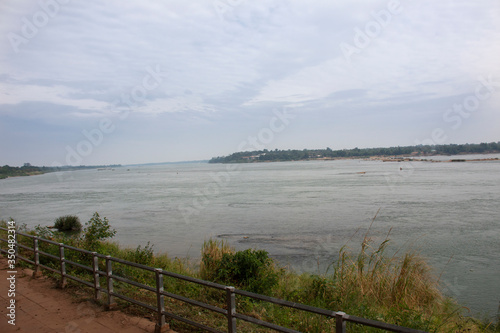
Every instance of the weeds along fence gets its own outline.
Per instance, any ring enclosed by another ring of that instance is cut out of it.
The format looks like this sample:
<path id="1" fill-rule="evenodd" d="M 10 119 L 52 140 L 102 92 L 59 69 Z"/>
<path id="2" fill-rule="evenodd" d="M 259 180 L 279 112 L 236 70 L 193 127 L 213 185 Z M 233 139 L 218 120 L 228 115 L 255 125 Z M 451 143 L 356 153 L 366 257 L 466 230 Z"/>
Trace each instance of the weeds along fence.
<path id="1" fill-rule="evenodd" d="M 42 268 L 60 275 L 60 287 L 64 288 L 70 279 L 91 288 L 96 301 L 100 301 L 103 293 L 105 297 L 105 307 L 110 310 L 116 306 L 116 299 L 133 304 L 156 313 L 156 321 L 155 332 L 160 332 L 166 324 L 166 317 L 202 330 L 218 333 L 236 333 L 239 325 L 242 332 L 248 331 L 243 326 L 241 321 L 253 324 L 280 332 L 295 333 L 299 331 L 262 320 L 237 311 L 237 298 L 246 297 L 256 301 L 271 303 L 278 306 L 325 317 L 332 321 L 328 330 L 338 333 L 346 332 L 346 322 L 392 332 L 417 333 L 422 331 L 349 315 L 339 311 L 333 311 L 266 296 L 187 276 L 78 248 L 20 232 L 9 234 L 7 228 L 0 227 L 9 239 L 0 238 L 0 253 L 15 255 L 16 261 L 21 260 L 34 266 L 34 275 L 39 275 Z M 219 292 L 219 303 L 214 305 L 167 291 L 170 284 L 192 284 L 195 288 L 204 288 L 206 292 Z M 192 306 L 224 317 L 225 325 L 214 328 L 195 320 L 184 318 L 182 306 Z M 141 283 L 136 277 L 150 274 L 149 284 Z M 78 273 L 79 277 L 69 274 L 69 271 Z M 150 297 L 144 296 L 144 291 L 151 293 Z M 171 306 L 165 303 L 166 299 L 175 305 Z M 166 308 L 179 310 L 175 314 Z M 120 291 L 134 289 L 135 293 Z M 129 289 L 115 287 L 126 285 Z"/>

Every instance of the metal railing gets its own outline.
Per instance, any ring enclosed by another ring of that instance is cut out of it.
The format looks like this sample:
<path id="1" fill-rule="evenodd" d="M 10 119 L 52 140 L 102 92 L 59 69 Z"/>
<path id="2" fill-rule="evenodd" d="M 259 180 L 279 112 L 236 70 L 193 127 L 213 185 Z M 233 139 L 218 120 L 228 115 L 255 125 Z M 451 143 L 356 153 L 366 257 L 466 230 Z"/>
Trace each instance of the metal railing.
<path id="1" fill-rule="evenodd" d="M 388 331 L 407 333 L 422 333 L 423 331 L 408 328 L 373 320 L 357 317 L 338 311 L 333 311 L 262 295 L 207 281 L 166 271 L 160 268 L 154 268 L 125 260 L 74 247 L 35 236 L 19 232 L 13 235 L 15 247 L 14 251 L 5 250 L 0 246 L 0 253 L 14 254 L 16 262 L 19 259 L 34 265 L 34 275 L 41 274 L 40 268 L 53 272 L 61 276 L 60 286 L 65 288 L 68 278 L 94 289 L 94 299 L 99 301 L 102 292 L 106 294 L 106 308 L 111 310 L 116 304 L 114 300 L 115 297 L 155 312 L 158 316 L 154 332 L 160 332 L 166 324 L 166 317 L 213 333 L 224 333 L 216 329 L 172 313 L 165 310 L 165 297 L 170 298 L 203 308 L 227 317 L 227 333 L 237 333 L 237 319 L 245 321 L 281 332 L 290 333 L 301 333 L 295 330 L 281 326 L 236 312 L 236 296 L 238 295 L 331 318 L 335 319 L 335 333 L 346 333 L 346 321 Z M 172 293 L 164 290 L 164 276 L 201 285 L 207 287 L 225 291 L 225 308 L 222 308 Z M 149 286 L 113 273 L 113 262 L 155 273 L 155 286 Z M 156 307 L 115 292 L 114 287 L 114 280 L 156 293 Z M 74 251 L 91 256 L 92 267 L 91 267 L 65 259 L 65 249 Z M 72 265 L 89 272 L 92 277 L 92 283 L 66 273 L 66 264 Z M 39 250 L 40 242 L 58 246 L 59 250 L 58 256 Z M 53 259 L 58 262 L 59 270 L 40 263 L 40 255 Z M 32 247 L 21 244 L 17 241 L 19 235 L 32 239 Z M 18 247 L 33 252 L 33 261 L 19 254 Z M 104 270 L 99 270 L 99 259 L 104 259 Z M 106 286 L 102 287 L 100 283 L 101 276 L 105 278 Z M 9 243 L 7 239 L 0 238 L 0 245 L 4 242 Z M 8 229 L 0 226 L 0 230 L 8 231 Z"/>

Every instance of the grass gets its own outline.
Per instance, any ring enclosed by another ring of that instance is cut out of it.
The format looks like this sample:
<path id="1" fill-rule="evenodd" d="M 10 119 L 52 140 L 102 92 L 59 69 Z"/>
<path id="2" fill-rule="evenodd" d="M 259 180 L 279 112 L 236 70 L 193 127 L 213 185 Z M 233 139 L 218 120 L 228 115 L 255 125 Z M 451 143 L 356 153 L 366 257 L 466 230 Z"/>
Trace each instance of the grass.
<path id="1" fill-rule="evenodd" d="M 298 274 L 272 263 L 264 265 L 258 269 L 267 270 L 262 276 L 272 276 L 276 278 L 275 284 L 264 293 L 270 296 L 372 319 L 431 332 L 500 332 L 499 326 L 464 316 L 461 307 L 440 293 L 439 279 L 435 277 L 425 259 L 414 252 L 401 250 L 392 255 L 386 253 L 390 244 L 389 235 L 378 245 L 373 243 L 367 231 L 359 251 L 352 252 L 347 245 L 341 249 L 325 274 Z M 221 262 L 226 262 L 238 253 L 224 241 L 209 239 L 203 245 L 199 265 L 178 258 L 172 259 L 167 254 L 155 253 L 150 243 L 136 248 L 124 248 L 110 241 L 101 241 L 99 245 L 100 253 L 176 273 L 215 282 L 220 276 Z M 335 320 L 239 296 L 237 300 L 237 312 L 303 332 L 332 332 Z M 225 309 L 225 292 L 165 276 L 164 287 L 166 291 Z M 223 331 L 227 330 L 227 321 L 225 317 L 171 298 L 165 298 L 166 310 Z M 113 262 L 113 274 L 147 285 L 155 286 L 154 273 Z M 154 293 L 115 280 L 114 287 L 116 292 L 156 307 L 156 297 Z M 84 248 L 86 243 L 80 238 L 59 233 L 49 233 L 46 229 L 38 227 L 34 230 L 22 229 L 26 233 L 43 236 L 75 247 Z M 155 320 L 155 313 L 117 299 L 120 310 Z M 67 249 L 65 258 L 91 267 L 91 259 Z M 268 332 L 269 330 L 238 320 L 238 330 L 242 332 Z M 83 269 L 68 265 L 67 273 L 89 281 L 91 276 Z M 191 332 L 196 331 L 191 327 L 172 320 L 171 327 L 178 332 Z M 374 332 L 378 330 L 348 323 L 348 332 Z M 39 250 L 58 255 L 58 247 L 41 242 Z M 69 280 L 71 288 L 76 288 L 81 293 L 86 292 L 90 299 L 92 290 Z M 41 263 L 58 269 L 57 261 L 45 256 L 40 256 Z M 20 236 L 18 241 L 28 246 L 33 246 L 30 239 Z M 261 251 L 245 251 L 246 259 L 250 258 Z M 31 258 L 32 253 L 20 248 L 21 255 Z M 6 238 L 5 231 L 0 231 L 1 238 Z M 102 270 L 105 264 L 102 260 L 99 264 Z M 105 287 L 105 280 L 101 277 L 101 285 Z M 245 270 L 244 266 L 238 266 L 237 270 Z M 6 244 L 2 243 L 2 248 L 6 249 Z"/>
<path id="2" fill-rule="evenodd" d="M 214 280 L 216 276 L 217 264 L 222 259 L 225 254 L 234 254 L 235 252 L 226 242 L 210 239 L 204 242 L 201 251 L 201 258 L 199 272 L 200 278 L 207 280 Z"/>

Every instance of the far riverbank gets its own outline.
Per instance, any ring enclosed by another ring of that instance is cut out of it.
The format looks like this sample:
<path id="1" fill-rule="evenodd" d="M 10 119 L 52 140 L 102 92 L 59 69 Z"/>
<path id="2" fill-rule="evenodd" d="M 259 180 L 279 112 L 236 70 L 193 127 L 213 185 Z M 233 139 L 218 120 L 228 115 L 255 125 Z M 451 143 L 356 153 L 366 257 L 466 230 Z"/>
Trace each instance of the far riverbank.
<path id="1" fill-rule="evenodd" d="M 237 163 L 260 162 L 294 161 L 313 160 L 363 159 L 372 157 L 395 158 L 408 157 L 422 159 L 431 156 L 446 155 L 444 156 L 471 154 L 481 154 L 500 153 L 500 142 L 490 142 L 492 143 L 469 144 L 430 145 L 422 146 L 424 145 L 413 146 L 381 148 L 361 148 L 334 150 L 330 148 L 322 149 L 284 150 L 271 150 L 265 149 L 257 151 L 248 151 L 238 152 L 225 156 L 213 157 L 208 163 Z"/>

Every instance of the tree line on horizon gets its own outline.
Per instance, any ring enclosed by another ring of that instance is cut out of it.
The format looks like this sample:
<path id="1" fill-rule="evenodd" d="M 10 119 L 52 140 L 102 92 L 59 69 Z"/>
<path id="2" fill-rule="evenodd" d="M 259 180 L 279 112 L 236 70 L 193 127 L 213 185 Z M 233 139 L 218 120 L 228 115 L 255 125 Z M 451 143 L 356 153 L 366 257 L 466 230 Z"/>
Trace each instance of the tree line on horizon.
<path id="1" fill-rule="evenodd" d="M 290 161 L 307 160 L 323 158 L 363 158 L 375 156 L 421 156 L 444 155 L 472 154 L 495 153 L 500 153 L 500 142 L 473 144 L 422 145 L 410 146 L 402 146 L 383 148 L 361 148 L 334 150 L 328 147 L 324 149 L 282 150 L 266 150 L 268 149 L 252 151 L 238 152 L 225 156 L 213 157 L 208 163 L 240 163 L 262 161 Z"/>
<path id="2" fill-rule="evenodd" d="M 92 169 L 104 167 L 117 167 L 122 165 L 93 166 L 87 166 L 83 165 L 79 166 L 66 166 L 56 167 L 38 166 L 34 166 L 29 163 L 24 163 L 23 167 L 17 167 L 6 165 L 0 167 L 0 179 L 4 179 L 8 177 L 28 176 L 42 174 L 50 172 L 63 171 L 71 171 L 85 169 Z"/>

